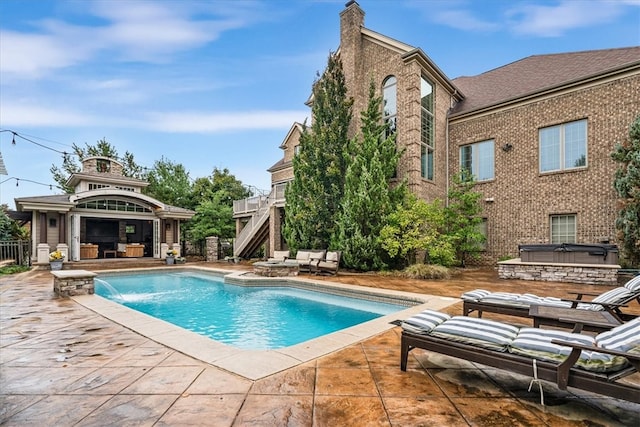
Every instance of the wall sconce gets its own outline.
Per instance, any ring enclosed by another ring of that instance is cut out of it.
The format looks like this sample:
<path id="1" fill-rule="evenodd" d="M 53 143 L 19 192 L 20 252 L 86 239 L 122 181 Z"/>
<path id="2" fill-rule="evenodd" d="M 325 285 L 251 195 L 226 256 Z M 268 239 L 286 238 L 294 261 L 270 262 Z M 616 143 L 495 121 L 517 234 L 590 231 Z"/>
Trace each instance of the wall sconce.
<path id="1" fill-rule="evenodd" d="M 169 222 L 168 221 L 165 225 L 166 230 L 171 230 L 171 223 Z"/>
<path id="2" fill-rule="evenodd" d="M 513 146 L 512 144 L 508 143 L 506 143 L 501 147 L 504 152 L 508 152 L 512 150 Z"/>

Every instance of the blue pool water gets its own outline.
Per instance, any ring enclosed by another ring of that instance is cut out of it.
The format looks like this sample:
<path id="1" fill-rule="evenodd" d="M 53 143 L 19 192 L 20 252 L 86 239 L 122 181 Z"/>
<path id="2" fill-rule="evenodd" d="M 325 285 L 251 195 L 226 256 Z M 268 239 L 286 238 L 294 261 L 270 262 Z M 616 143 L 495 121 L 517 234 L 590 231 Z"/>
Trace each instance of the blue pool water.
<path id="1" fill-rule="evenodd" d="M 245 349 L 273 349 L 293 345 L 385 315 L 405 309 L 400 305 L 382 303 L 289 287 L 248 287 L 225 284 L 223 278 L 207 274 L 183 272 L 179 273 L 165 273 L 101 276 L 95 280 L 96 294 L 131 308 L 224 343 Z"/>

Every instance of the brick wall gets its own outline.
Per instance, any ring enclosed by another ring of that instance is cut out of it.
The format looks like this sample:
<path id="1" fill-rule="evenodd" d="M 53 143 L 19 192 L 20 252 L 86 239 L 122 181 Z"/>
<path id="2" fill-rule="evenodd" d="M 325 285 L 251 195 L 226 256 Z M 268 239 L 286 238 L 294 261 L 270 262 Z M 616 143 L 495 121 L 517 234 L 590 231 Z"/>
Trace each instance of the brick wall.
<path id="1" fill-rule="evenodd" d="M 459 171 L 459 146 L 489 139 L 495 139 L 495 177 L 493 181 L 478 184 L 476 188 L 486 198 L 493 198 L 494 202 L 484 203 L 484 214 L 488 220 L 488 238 L 487 251 L 484 255 L 487 261 L 493 261 L 502 256 L 517 256 L 517 245 L 523 243 L 548 243 L 550 239 L 550 214 L 577 214 L 577 243 L 595 243 L 606 239 L 615 244 L 616 196 L 612 185 L 617 164 L 610 158 L 614 144 L 627 138 L 629 126 L 640 110 L 640 76 L 636 75 L 619 80 L 577 89 L 571 92 L 524 104 L 489 114 L 450 122 L 451 174 Z M 587 168 L 566 172 L 539 174 L 538 128 L 587 118 Z M 499 148 L 506 143 L 512 144 L 514 148 L 506 153 Z"/>

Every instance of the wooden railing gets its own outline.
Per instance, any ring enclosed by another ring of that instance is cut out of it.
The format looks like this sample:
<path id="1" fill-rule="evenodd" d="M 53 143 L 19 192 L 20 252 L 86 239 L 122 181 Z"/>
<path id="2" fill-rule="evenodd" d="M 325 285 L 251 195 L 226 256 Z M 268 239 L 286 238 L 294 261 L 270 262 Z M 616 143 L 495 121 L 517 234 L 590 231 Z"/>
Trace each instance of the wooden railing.
<path id="1" fill-rule="evenodd" d="M 269 219 L 270 211 L 270 207 L 276 204 L 284 205 L 285 201 L 285 192 L 287 183 L 281 183 L 273 186 L 271 193 L 267 196 L 256 196 L 241 200 L 234 201 L 234 216 L 241 214 L 252 214 L 248 222 L 237 236 L 234 243 L 234 256 L 238 256 L 242 252 L 264 223 Z"/>
<path id="2" fill-rule="evenodd" d="M 280 183 L 273 186 L 272 190 L 268 196 L 262 195 L 252 197 L 240 200 L 235 200 L 233 203 L 233 212 L 234 216 L 241 214 L 253 214 L 266 204 L 270 205 L 275 204 L 284 204 L 285 200 L 285 191 L 288 183 Z"/>
<path id="3" fill-rule="evenodd" d="M 31 243 L 27 240 L 13 240 L 9 241 L 0 241 L 0 261 L 10 260 L 14 260 L 16 264 L 26 266 L 31 265 Z"/>

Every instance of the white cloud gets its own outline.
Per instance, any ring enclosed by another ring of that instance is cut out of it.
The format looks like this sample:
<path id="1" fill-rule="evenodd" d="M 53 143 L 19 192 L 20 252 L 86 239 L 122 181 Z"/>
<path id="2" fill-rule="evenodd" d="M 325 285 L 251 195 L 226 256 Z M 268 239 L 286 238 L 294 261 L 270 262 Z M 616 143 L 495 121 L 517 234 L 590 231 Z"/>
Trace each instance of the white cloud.
<path id="1" fill-rule="evenodd" d="M 435 12 L 433 16 L 434 21 L 446 25 L 450 27 L 468 31 L 495 31 L 500 27 L 495 23 L 482 20 L 473 15 L 470 10 L 458 9 L 449 9 Z"/>
<path id="2" fill-rule="evenodd" d="M 546 37 L 555 37 L 560 36 L 569 30 L 608 23 L 624 13 L 628 7 L 640 6 L 640 1 L 584 0 L 565 0 L 553 5 L 515 4 L 518 5 L 508 10 L 506 14 L 509 20 L 509 27 L 514 33 Z"/>
<path id="3" fill-rule="evenodd" d="M 244 130 L 277 129 L 288 129 L 296 121 L 302 121 L 309 111 L 292 111 L 260 111 L 229 113 L 205 113 L 196 111 L 188 112 L 160 113 L 152 113 L 148 115 L 149 120 L 147 124 L 154 130 L 158 131 L 182 133 L 213 133 Z"/>
<path id="4" fill-rule="evenodd" d="M 100 24 L 88 25 L 72 25 L 60 20 L 49 19 L 30 23 L 34 28 L 31 32 L 4 31 L 0 32 L 0 73 L 23 78 L 37 78 L 52 70 L 64 68 L 90 61 L 95 61 L 100 53 L 107 53 L 117 59 L 152 63 L 165 62 L 175 53 L 199 47 L 216 40 L 225 31 L 245 27 L 258 20 L 265 19 L 253 2 L 164 2 L 134 1 L 123 3 L 115 8 L 112 0 L 87 3 L 91 8 L 88 13 Z"/>
<path id="5" fill-rule="evenodd" d="M 47 108 L 34 105 L 19 105 L 3 103 L 0 107 L 0 127 L 5 128 L 30 127 L 56 127 L 79 126 L 88 126 L 100 124 L 100 118 L 91 115 L 83 112 L 74 111 L 61 106 L 58 108 Z"/>
<path id="6" fill-rule="evenodd" d="M 234 131 L 281 129 L 286 130 L 296 121 L 303 121 L 308 114 L 307 110 L 298 111 L 292 110 L 275 111 L 271 110 L 227 113 L 192 111 L 143 113 L 136 115 L 99 114 L 91 111 L 82 111 L 64 107 L 48 108 L 24 102 L 20 104 L 0 104 L 0 127 L 9 129 L 23 127 L 52 127 L 56 128 L 75 127 L 94 127 L 98 129 L 113 128 L 119 128 L 142 129 L 150 131 L 195 134 L 211 134 Z"/>
<path id="7" fill-rule="evenodd" d="M 70 66 L 82 60 L 88 59 L 90 52 L 78 46 L 74 46 L 66 39 L 44 34 L 27 34 L 10 31 L 0 31 L 0 72 L 12 74 L 17 76 L 30 78 L 39 77 L 51 70 Z"/>

